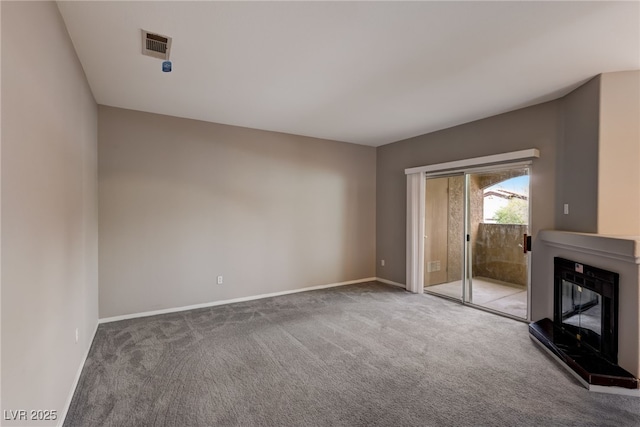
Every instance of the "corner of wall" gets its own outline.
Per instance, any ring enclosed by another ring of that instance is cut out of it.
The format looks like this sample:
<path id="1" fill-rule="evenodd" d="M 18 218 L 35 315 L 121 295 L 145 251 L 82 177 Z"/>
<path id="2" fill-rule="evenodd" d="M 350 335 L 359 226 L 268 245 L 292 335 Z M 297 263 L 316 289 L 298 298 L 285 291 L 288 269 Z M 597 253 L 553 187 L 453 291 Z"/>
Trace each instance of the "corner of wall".
<path id="1" fill-rule="evenodd" d="M 0 276 L 2 282 L 1 303 L 2 410 L 37 409 L 56 411 L 59 418 L 65 409 L 65 398 L 72 392 L 85 356 L 91 345 L 97 322 L 97 107 L 55 2 L 0 2 L 2 41 L 2 89 L 0 178 L 3 182 L 0 203 L 2 220 Z M 4 425 L 25 425 L 25 420 L 2 419 Z M 34 422 L 30 425 L 46 425 L 63 421 L 59 419 L 46 422 Z"/>

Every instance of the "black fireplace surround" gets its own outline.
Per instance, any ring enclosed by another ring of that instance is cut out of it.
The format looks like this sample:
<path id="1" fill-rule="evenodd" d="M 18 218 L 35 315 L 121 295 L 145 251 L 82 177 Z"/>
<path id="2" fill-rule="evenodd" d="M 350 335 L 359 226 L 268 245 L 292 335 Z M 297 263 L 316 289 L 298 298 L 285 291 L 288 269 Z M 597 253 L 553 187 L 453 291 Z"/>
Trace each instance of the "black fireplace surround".
<path id="1" fill-rule="evenodd" d="M 557 257 L 554 260 L 554 320 L 543 319 L 529 325 L 530 334 L 540 342 L 589 384 L 607 386 L 616 386 L 634 389 L 639 388 L 638 379 L 617 365 L 618 335 L 618 298 L 619 274 Z"/>

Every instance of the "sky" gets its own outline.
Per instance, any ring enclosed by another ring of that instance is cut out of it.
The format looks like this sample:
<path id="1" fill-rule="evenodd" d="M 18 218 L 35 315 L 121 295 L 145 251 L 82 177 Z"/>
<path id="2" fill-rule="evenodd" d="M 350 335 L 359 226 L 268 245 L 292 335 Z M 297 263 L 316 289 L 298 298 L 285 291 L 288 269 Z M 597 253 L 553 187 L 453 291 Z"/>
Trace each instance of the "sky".
<path id="1" fill-rule="evenodd" d="M 527 175 L 512 178 L 498 183 L 485 189 L 485 191 L 491 189 L 502 189 L 506 190 L 520 193 L 524 194 L 528 194 L 529 190 L 529 176 Z"/>

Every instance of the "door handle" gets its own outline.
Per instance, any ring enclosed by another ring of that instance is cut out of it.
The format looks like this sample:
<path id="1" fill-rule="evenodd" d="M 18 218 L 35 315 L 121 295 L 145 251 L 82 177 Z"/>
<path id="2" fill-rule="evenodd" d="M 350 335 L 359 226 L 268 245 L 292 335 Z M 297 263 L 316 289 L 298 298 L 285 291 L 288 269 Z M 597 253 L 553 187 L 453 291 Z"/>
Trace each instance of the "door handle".
<path id="1" fill-rule="evenodd" d="M 526 254 L 528 249 L 527 245 L 528 241 L 527 237 L 528 237 L 526 233 L 523 236 L 523 250 L 524 254 Z"/>

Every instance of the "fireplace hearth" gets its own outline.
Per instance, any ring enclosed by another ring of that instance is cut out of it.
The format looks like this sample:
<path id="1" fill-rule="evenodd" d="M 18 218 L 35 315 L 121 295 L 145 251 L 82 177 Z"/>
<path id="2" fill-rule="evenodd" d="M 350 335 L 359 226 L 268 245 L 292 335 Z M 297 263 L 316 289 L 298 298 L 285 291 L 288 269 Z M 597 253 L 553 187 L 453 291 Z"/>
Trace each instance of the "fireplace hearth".
<path id="1" fill-rule="evenodd" d="M 639 389 L 638 379 L 630 373 L 617 365 L 618 349 L 618 286 L 619 276 L 615 273 L 555 256 L 554 261 L 554 321 L 546 318 L 529 325 L 530 334 L 589 385 L 614 386 L 630 389 Z"/>

